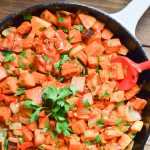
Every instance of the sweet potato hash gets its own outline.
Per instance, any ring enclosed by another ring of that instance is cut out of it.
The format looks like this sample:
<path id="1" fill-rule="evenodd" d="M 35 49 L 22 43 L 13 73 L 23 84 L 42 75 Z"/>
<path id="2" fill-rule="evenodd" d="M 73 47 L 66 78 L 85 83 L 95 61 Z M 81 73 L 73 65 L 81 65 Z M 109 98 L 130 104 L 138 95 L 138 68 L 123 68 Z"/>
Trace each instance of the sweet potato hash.
<path id="1" fill-rule="evenodd" d="M 48 10 L 44 10 L 40 16 L 36 16 L 28 15 L 24 16 L 24 21 L 17 27 L 10 27 L 2 31 L 0 35 L 0 149 L 4 150 L 93 150 L 131 150 L 137 133 L 141 131 L 143 124 L 141 112 L 147 104 L 147 100 L 136 97 L 140 90 L 140 88 L 137 84 L 127 91 L 122 91 L 118 89 L 116 81 L 123 80 L 126 74 L 126 69 L 121 63 L 111 62 L 111 59 L 119 55 L 126 55 L 129 51 L 121 42 L 119 38 L 116 38 L 110 30 L 106 28 L 104 23 L 89 15 L 78 11 L 76 14 L 65 11 L 58 11 L 53 13 Z"/>

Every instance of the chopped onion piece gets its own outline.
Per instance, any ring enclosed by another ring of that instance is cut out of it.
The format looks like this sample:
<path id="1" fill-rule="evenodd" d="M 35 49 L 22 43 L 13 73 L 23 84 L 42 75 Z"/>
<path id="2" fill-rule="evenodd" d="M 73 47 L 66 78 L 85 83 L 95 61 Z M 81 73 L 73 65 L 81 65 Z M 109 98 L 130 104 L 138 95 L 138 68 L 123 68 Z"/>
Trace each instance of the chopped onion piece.
<path id="1" fill-rule="evenodd" d="M 19 116 L 19 122 L 23 124 L 29 124 L 30 122 L 30 118 L 21 116 Z"/>
<path id="2" fill-rule="evenodd" d="M 15 32 L 16 31 L 16 27 L 11 27 L 7 28 L 2 31 L 2 35 L 6 37 L 7 36 L 12 32 Z"/>
<path id="3" fill-rule="evenodd" d="M 9 126 L 9 129 L 12 130 L 17 130 L 18 128 L 18 130 L 21 129 L 22 129 L 22 124 L 18 122 L 13 122 L 15 123 L 11 123 Z"/>
<path id="4" fill-rule="evenodd" d="M 10 107 L 12 111 L 14 114 L 19 112 L 19 104 L 17 103 L 16 105 L 13 101 L 11 104 L 10 102 Z"/>
<path id="5" fill-rule="evenodd" d="M 132 121 L 136 121 L 141 120 L 141 116 L 140 113 L 133 108 L 132 105 L 128 104 L 127 105 L 125 111 L 125 113 L 127 120 L 131 122 Z"/>
<path id="6" fill-rule="evenodd" d="M 13 134 L 17 136 L 22 136 L 23 135 L 22 130 L 18 129 L 20 130 L 16 129 L 18 130 L 13 130 Z"/>

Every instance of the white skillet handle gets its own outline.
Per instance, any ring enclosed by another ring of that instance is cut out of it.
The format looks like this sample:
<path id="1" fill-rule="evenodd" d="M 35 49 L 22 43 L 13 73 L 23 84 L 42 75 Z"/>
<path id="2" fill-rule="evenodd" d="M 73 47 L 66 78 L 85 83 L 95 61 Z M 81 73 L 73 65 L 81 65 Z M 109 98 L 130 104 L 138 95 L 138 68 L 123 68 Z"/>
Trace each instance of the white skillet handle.
<path id="1" fill-rule="evenodd" d="M 120 23 L 126 28 L 134 35 L 135 35 L 135 30 L 138 22 L 141 17 L 144 13 L 150 6 L 150 0 L 132 0 L 124 9 L 116 13 L 112 14 L 110 14 L 110 16 L 117 20 Z"/>

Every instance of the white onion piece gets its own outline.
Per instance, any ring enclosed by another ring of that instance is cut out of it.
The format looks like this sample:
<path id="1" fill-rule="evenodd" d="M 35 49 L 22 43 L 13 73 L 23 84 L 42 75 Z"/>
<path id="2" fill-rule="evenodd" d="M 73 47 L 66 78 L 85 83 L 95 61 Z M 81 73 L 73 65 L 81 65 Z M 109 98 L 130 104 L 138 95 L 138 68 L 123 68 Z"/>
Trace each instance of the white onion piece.
<path id="1" fill-rule="evenodd" d="M 30 118 L 25 117 L 21 116 L 19 116 L 19 122 L 23 124 L 29 124 L 30 122 Z"/>
<path id="2" fill-rule="evenodd" d="M 16 32 L 16 27 L 10 27 L 8 28 L 7 28 L 2 31 L 2 35 L 6 36 L 5 37 L 9 35 L 10 33 L 15 32 Z"/>
<path id="3" fill-rule="evenodd" d="M 11 109 L 14 114 L 19 112 L 19 104 L 17 102 L 17 104 L 13 102 L 11 104 L 10 102 L 10 107 Z"/>
<path id="4" fill-rule="evenodd" d="M 13 134 L 17 136 L 22 136 L 23 135 L 22 130 L 13 130 Z"/>
<path id="5" fill-rule="evenodd" d="M 13 122 L 15 123 L 11 123 L 9 126 L 9 129 L 12 130 L 17 130 L 18 128 L 18 130 L 21 129 L 22 129 L 22 124 L 18 122 Z"/>
<path id="6" fill-rule="evenodd" d="M 134 121 L 138 121 L 142 119 L 140 113 L 133 108 L 132 105 L 128 104 L 127 105 L 125 111 L 125 113 L 126 117 L 129 122 Z"/>

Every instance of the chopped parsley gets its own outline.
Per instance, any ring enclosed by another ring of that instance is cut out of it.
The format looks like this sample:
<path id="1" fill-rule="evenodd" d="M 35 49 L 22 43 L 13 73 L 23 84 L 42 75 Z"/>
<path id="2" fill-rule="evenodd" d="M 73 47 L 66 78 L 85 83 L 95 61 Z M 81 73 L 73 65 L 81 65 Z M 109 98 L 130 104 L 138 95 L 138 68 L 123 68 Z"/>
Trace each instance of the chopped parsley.
<path id="1" fill-rule="evenodd" d="M 135 135 L 137 134 L 133 133 L 129 136 L 133 139 L 137 136 Z"/>
<path id="2" fill-rule="evenodd" d="M 81 25 L 76 25 L 75 28 L 76 29 L 81 31 L 82 33 L 84 31 L 84 27 Z"/>
<path id="3" fill-rule="evenodd" d="M 26 55 L 26 52 L 24 48 L 23 50 L 19 55 L 20 57 L 24 58 L 28 57 Z"/>
<path id="4" fill-rule="evenodd" d="M 63 17 L 59 17 L 58 20 L 59 23 L 63 23 L 64 22 L 64 18 Z"/>
<path id="5" fill-rule="evenodd" d="M 97 120 L 98 127 L 100 127 L 100 128 L 104 126 L 104 117 L 102 116 L 101 118 Z"/>
<path id="6" fill-rule="evenodd" d="M 25 20 L 31 20 L 32 19 L 32 15 L 30 14 L 29 14 L 25 16 L 24 19 Z"/>
<path id="7" fill-rule="evenodd" d="M 109 93 L 106 92 L 100 95 L 102 97 L 109 97 L 110 96 Z"/>
<path id="8" fill-rule="evenodd" d="M 25 88 L 18 88 L 18 92 L 14 94 L 14 96 L 18 96 L 21 95 L 25 92 Z"/>
<path id="9" fill-rule="evenodd" d="M 13 53 L 14 52 L 6 51 L 2 54 L 5 56 L 4 61 L 5 62 L 16 60 L 15 59 L 13 55 Z"/>
<path id="10" fill-rule="evenodd" d="M 65 27 L 60 28 L 66 33 L 68 33 L 68 29 Z"/>
<path id="11" fill-rule="evenodd" d="M 121 119 L 116 119 L 115 122 L 116 125 L 120 124 L 122 121 Z"/>
<path id="12" fill-rule="evenodd" d="M 49 63 L 52 59 L 53 58 L 49 58 L 46 54 L 42 54 L 42 56 L 47 63 Z"/>

